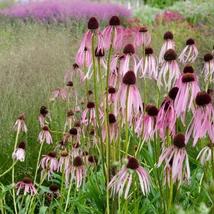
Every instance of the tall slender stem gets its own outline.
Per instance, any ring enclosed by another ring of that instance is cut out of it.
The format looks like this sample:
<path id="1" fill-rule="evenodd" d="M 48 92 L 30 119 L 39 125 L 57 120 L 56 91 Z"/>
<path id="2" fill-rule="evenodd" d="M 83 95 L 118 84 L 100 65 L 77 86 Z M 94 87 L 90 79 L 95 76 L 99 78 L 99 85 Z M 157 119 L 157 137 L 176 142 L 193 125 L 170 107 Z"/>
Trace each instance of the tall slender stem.
<path id="1" fill-rule="evenodd" d="M 17 147 L 18 139 L 19 134 L 21 129 L 21 125 L 19 122 L 16 135 L 14 147 L 14 152 L 16 148 Z M 15 196 L 16 198 L 15 194 L 15 190 L 13 187 L 12 191 L 13 195 L 13 202 L 14 206 L 15 214 L 17 214 L 17 210 Z M 15 169 L 13 166 L 12 171 L 12 185 L 16 184 L 15 183 Z M 13 164 L 11 165 L 15 165 L 15 161 L 16 162 L 13 158 Z"/>
<path id="2" fill-rule="evenodd" d="M 171 205 L 172 201 L 173 191 L 173 184 L 172 175 L 170 175 L 170 191 L 168 203 L 167 214 L 171 213 L 170 212 Z"/>
<path id="3" fill-rule="evenodd" d="M 129 126 L 128 115 L 128 102 L 130 87 L 130 85 L 128 85 L 126 97 L 126 122 L 125 133 L 125 137 L 126 143 L 125 141 L 126 149 L 126 158 L 128 155 L 129 140 L 129 133 L 128 135 L 129 130 Z"/>
<path id="4" fill-rule="evenodd" d="M 39 163 L 42 150 L 44 142 L 44 139 L 41 143 L 39 152 L 37 160 L 36 170 L 34 178 L 34 185 L 35 185 L 38 171 L 39 167 Z"/>
<path id="5" fill-rule="evenodd" d="M 108 186 L 110 178 L 110 139 L 109 126 L 108 113 L 109 115 L 108 97 L 109 96 L 106 96 L 106 100 L 104 108 L 104 112 L 106 132 L 106 164 L 106 186 Z M 111 40 L 110 47 L 108 54 L 107 63 L 107 67 L 106 84 L 106 94 L 108 91 L 109 83 L 110 67 L 111 53 L 112 53 L 114 37 L 114 30 L 111 36 Z M 110 191 L 107 187 L 106 198 L 106 214 L 109 214 L 110 212 L 109 197 L 110 199 Z"/>

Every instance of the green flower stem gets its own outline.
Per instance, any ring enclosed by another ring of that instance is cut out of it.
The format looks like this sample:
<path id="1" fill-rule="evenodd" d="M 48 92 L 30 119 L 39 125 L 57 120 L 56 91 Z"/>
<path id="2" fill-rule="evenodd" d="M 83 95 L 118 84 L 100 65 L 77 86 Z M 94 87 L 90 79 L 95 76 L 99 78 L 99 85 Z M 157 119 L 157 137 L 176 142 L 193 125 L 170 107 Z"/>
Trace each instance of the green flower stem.
<path id="1" fill-rule="evenodd" d="M 25 197 L 23 194 L 22 199 L 20 204 L 19 213 L 20 214 L 21 214 L 22 207 Z"/>
<path id="2" fill-rule="evenodd" d="M 62 209 L 63 199 L 64 199 L 64 195 L 65 187 L 64 189 L 65 177 L 65 163 L 63 163 L 62 173 L 61 186 L 60 192 L 61 194 L 59 208 L 57 210 L 57 214 L 60 214 Z"/>
<path id="3" fill-rule="evenodd" d="M 0 175 L 0 177 L 4 176 L 6 174 L 11 170 L 12 170 L 12 169 L 16 164 L 18 161 L 16 160 L 14 161 L 13 162 L 13 163 L 10 168 L 8 168 L 5 172 Z"/>
<path id="4" fill-rule="evenodd" d="M 64 211 L 66 213 L 67 210 L 70 197 L 70 194 L 72 186 L 72 182 L 70 182 L 67 196 L 66 203 Z"/>
<path id="5" fill-rule="evenodd" d="M 34 184 L 35 186 L 38 171 L 39 167 L 39 163 L 40 159 L 43 146 L 44 142 L 44 138 L 42 142 L 43 143 L 41 143 L 39 152 L 37 160 L 36 169 L 35 175 L 34 178 Z"/>
<path id="6" fill-rule="evenodd" d="M 211 76 L 210 74 L 206 83 L 205 90 L 207 93 L 209 85 L 210 84 Z M 210 73 L 210 61 L 209 63 L 209 67 L 208 65 L 209 71 Z"/>
<path id="7" fill-rule="evenodd" d="M 21 128 L 21 124 L 19 123 L 17 130 L 15 141 L 14 147 L 14 151 L 16 150 L 18 141 L 18 137 L 20 133 Z M 15 201 L 16 196 L 15 194 L 15 190 L 13 187 L 12 191 L 13 195 L 13 202 L 14 206 L 15 214 L 17 214 L 16 199 Z M 15 183 L 15 167 L 12 167 L 12 185 L 16 184 Z M 13 164 L 11 165 L 15 165 L 15 161 L 16 162 L 13 158 Z"/>
<path id="8" fill-rule="evenodd" d="M 108 113 L 109 115 L 108 97 L 109 96 L 106 96 L 106 100 L 104 108 L 104 113 L 106 132 L 106 186 L 108 186 L 110 179 L 110 139 L 109 126 Z M 114 37 L 115 32 L 113 31 L 111 38 L 110 48 L 108 53 L 107 64 L 106 84 L 106 94 L 108 91 L 109 83 L 110 67 L 111 55 L 113 48 L 112 43 L 113 45 Z M 106 214 L 109 214 L 110 212 L 110 206 L 109 201 L 110 195 L 110 191 L 107 187 L 106 194 Z"/>
<path id="9" fill-rule="evenodd" d="M 211 157 L 212 171 L 212 175 L 214 181 L 214 147 L 212 142 L 211 144 Z"/>
<path id="10" fill-rule="evenodd" d="M 126 97 L 126 119 L 125 134 L 125 142 L 126 140 L 125 144 L 126 158 L 128 155 L 129 141 L 129 129 L 128 114 L 128 100 L 130 88 L 130 85 L 128 85 Z"/>
<path id="11" fill-rule="evenodd" d="M 104 102 L 105 104 L 105 100 L 103 86 L 103 82 L 102 78 L 101 69 L 100 58 L 98 58 L 98 70 L 100 82 L 101 90 L 102 94 L 101 92 L 102 95 L 103 105 L 105 105 Z M 101 147 L 100 145 L 101 151 L 101 155 L 103 168 L 104 176 L 105 174 L 104 156 L 104 149 L 102 135 L 100 132 L 100 136 L 102 140 L 101 141 Z M 109 94 L 106 92 L 107 93 L 106 96 Z"/>
<path id="12" fill-rule="evenodd" d="M 157 108 L 161 107 L 160 106 L 160 102 L 161 94 L 161 88 L 158 86 L 157 85 L 158 91 L 158 95 L 157 104 Z"/>
<path id="13" fill-rule="evenodd" d="M 173 183 L 172 174 L 170 177 L 170 191 L 168 203 L 167 214 L 170 214 L 171 205 L 172 201 L 173 191 Z"/>
<path id="14" fill-rule="evenodd" d="M 86 77 L 85 81 L 86 93 L 87 100 L 89 101 L 88 87 L 88 80 Z M 85 76 L 87 72 L 86 59 L 86 55 L 84 52 L 84 72 Z"/>

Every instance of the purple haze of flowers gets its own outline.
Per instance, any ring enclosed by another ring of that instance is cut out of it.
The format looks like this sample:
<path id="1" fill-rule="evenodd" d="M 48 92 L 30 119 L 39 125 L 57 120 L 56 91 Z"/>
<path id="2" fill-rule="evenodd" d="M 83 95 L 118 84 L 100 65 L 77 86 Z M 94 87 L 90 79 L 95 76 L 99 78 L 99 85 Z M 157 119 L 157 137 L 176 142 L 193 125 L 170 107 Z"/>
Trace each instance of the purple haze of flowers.
<path id="1" fill-rule="evenodd" d="M 185 18 L 179 13 L 175 11 L 164 11 L 162 15 L 158 14 L 156 14 L 155 20 L 158 24 L 163 23 L 170 23 L 174 21 L 174 22 L 183 21 L 184 21 Z"/>
<path id="2" fill-rule="evenodd" d="M 107 21 L 111 16 L 116 15 L 121 17 L 128 18 L 131 16 L 131 11 L 124 7 L 117 4 L 109 3 L 105 3 L 91 2 L 87 0 L 45 0 L 47 1 L 33 2 L 26 4 L 18 4 L 11 8 L 0 11 L 0 14 L 5 15 L 11 17 L 27 18 L 28 17 L 34 19 L 50 20 L 55 21 L 62 21 L 68 19 L 72 19 L 79 20 L 84 18 L 87 19 L 92 16 L 96 17 L 101 21 Z"/>

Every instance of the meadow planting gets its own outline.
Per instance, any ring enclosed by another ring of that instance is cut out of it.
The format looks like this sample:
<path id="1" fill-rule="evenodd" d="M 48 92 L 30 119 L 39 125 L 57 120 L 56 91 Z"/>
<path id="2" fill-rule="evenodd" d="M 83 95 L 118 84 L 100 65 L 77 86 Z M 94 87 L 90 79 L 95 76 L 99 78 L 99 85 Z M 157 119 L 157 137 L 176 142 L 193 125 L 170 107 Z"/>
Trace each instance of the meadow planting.
<path id="1" fill-rule="evenodd" d="M 1 148 L 0 159 L 0 210 L 1 214 L 66 213 L 102 214 L 185 213 L 203 214 L 214 213 L 214 46 L 212 16 L 194 23 L 186 19 L 185 15 L 173 10 L 167 10 L 162 13 L 153 14 L 153 22 L 131 16 L 131 11 L 118 4 L 83 1 L 44 1 L 27 4 L 23 6 L 18 5 L 1 11 L 0 51 L 1 79 L 0 94 L 1 98 L 0 131 Z"/>

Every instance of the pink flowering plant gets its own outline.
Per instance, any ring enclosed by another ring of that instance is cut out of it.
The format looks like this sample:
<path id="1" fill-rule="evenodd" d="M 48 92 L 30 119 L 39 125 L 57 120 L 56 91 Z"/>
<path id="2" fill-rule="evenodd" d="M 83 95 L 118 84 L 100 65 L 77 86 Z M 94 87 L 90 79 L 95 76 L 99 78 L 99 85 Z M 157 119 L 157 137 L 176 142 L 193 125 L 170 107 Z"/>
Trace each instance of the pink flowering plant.
<path id="1" fill-rule="evenodd" d="M 11 155 L 12 165 L 4 171 L 0 170 L 0 177 L 8 178 L 6 190 L 1 184 L 2 193 L 0 200 L 1 211 L 6 214 L 9 209 L 13 213 L 112 213 L 176 213 L 177 206 L 197 210 L 201 201 L 205 204 L 210 213 L 214 212 L 213 182 L 214 176 L 214 125 L 213 88 L 213 53 L 205 53 L 204 60 L 198 59 L 197 43 L 192 39 L 180 38 L 186 46 L 183 50 L 177 50 L 174 39 L 175 35 L 170 31 L 165 32 L 158 57 L 157 48 L 152 49 L 152 38 L 149 28 L 145 26 L 136 26 L 134 30 L 121 26 L 120 18 L 113 14 L 106 28 L 101 29 L 97 17 L 91 17 L 88 21 L 87 29 L 82 38 L 70 69 L 62 75 L 62 87 L 56 90 L 52 88 L 53 92 L 50 96 L 50 108 L 42 105 L 36 119 L 39 129 L 27 130 L 29 123 L 24 114 L 19 115 L 14 126 L 15 137 L 14 150 Z M 35 165 L 25 169 L 23 163 L 29 159 L 32 151 L 28 150 L 28 140 L 31 132 L 36 132 L 37 136 L 33 141 L 37 158 L 34 161 Z M 196 59 L 201 65 L 201 71 L 194 70 Z M 19 175 L 25 173 L 24 178 L 20 182 Z M 60 106 L 66 107 L 64 114 Z M 63 114 L 63 121 L 59 116 Z M 155 95 L 155 99 L 150 98 Z"/>

